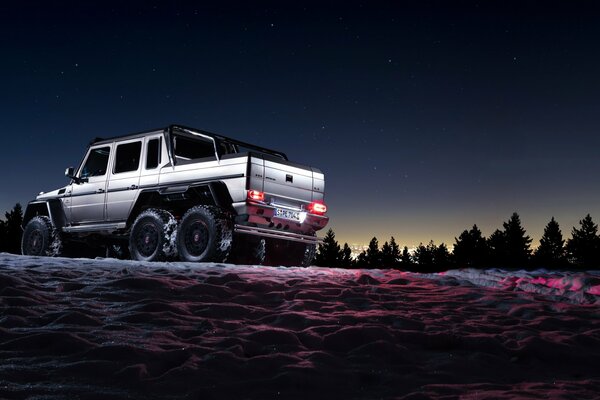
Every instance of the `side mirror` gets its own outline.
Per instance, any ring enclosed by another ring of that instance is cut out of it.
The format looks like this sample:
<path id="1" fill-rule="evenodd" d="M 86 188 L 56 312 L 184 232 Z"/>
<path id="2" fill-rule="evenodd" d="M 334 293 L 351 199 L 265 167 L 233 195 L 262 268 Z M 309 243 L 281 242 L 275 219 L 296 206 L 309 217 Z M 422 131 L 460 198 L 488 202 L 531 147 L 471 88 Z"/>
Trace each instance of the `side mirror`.
<path id="1" fill-rule="evenodd" d="M 87 181 L 87 179 L 83 179 L 75 176 L 75 172 L 73 167 L 67 167 L 65 171 L 65 176 L 73 180 L 76 184 L 80 184 Z"/>

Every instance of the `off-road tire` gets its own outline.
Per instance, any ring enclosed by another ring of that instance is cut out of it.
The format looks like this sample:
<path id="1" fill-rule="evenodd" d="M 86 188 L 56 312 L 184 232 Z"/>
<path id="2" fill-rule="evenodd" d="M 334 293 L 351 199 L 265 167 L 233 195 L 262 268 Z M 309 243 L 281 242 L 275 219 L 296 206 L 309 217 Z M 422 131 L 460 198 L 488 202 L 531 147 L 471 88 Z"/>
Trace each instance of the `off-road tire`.
<path id="1" fill-rule="evenodd" d="M 276 266 L 294 266 L 307 267 L 311 265 L 316 253 L 316 247 L 314 244 L 310 244 L 279 239 L 266 238 L 266 250 L 265 265 Z"/>
<path id="2" fill-rule="evenodd" d="M 42 256 L 57 256 L 61 254 L 62 246 L 59 235 L 49 217 L 45 216 L 35 216 L 27 224 L 22 235 L 21 246 L 21 251 L 23 255 Z"/>
<path id="3" fill-rule="evenodd" d="M 311 266 L 315 258 L 317 250 L 317 246 L 314 244 L 310 244 L 305 247 L 304 255 L 301 266 L 306 267 L 307 267 Z"/>
<path id="4" fill-rule="evenodd" d="M 126 242 L 120 242 L 116 243 L 111 243 L 106 245 L 105 250 L 105 257 L 108 258 L 120 259 L 121 260 L 129 259 L 130 257 L 128 245 Z"/>
<path id="5" fill-rule="evenodd" d="M 132 226 L 129 238 L 129 252 L 133 260 L 144 261 L 162 261 L 168 258 L 172 253 L 173 242 L 176 231 L 176 222 L 172 214 L 167 211 L 159 209 L 147 209 L 139 214 L 135 220 Z"/>
<path id="6" fill-rule="evenodd" d="M 250 265 L 261 265 L 265 262 L 266 246 L 265 239 L 260 237 L 243 234 L 235 234 L 234 232 L 231 251 L 227 259 L 227 263 Z"/>
<path id="7" fill-rule="evenodd" d="M 206 205 L 199 205 L 191 208 L 185 213 L 180 222 L 177 234 L 177 248 L 180 259 L 184 261 L 201 262 L 225 262 L 231 249 L 232 235 L 232 219 L 227 213 L 218 207 Z"/>

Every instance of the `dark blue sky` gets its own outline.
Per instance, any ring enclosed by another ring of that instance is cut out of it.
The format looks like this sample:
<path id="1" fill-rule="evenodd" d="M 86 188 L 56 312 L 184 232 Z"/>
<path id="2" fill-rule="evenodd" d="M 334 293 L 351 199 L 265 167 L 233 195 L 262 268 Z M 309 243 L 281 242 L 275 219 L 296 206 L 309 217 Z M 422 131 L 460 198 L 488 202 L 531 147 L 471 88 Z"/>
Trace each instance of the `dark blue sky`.
<path id="1" fill-rule="evenodd" d="M 303 3 L 299 5 L 270 2 L 210 6 L 179 2 L 134 2 L 59 5 L 16 1 L 2 7 L 0 17 L 2 146 L 0 152 L 1 178 L 0 209 L 9 209 L 17 201 L 25 203 L 39 191 L 64 186 L 63 168 L 78 163 L 90 138 L 115 135 L 181 123 L 287 152 L 291 160 L 320 167 L 326 174 L 326 195 L 332 227 L 341 241 L 366 243 L 374 234 L 382 241 L 394 235 L 399 242 L 410 246 L 432 239 L 449 243 L 463 230 L 476 222 L 487 236 L 516 210 L 536 242 L 549 218 L 555 215 L 566 236 L 587 212 L 600 219 L 599 155 L 600 109 L 600 13 L 593 2 L 481 2 L 448 2 L 444 1 Z"/>

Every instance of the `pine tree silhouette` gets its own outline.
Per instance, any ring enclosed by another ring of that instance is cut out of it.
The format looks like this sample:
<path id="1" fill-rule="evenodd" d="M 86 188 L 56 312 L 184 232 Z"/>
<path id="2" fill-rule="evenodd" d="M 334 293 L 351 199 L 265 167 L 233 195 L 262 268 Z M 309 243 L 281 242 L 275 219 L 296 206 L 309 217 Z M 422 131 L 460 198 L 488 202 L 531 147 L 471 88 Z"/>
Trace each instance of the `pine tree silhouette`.
<path id="1" fill-rule="evenodd" d="M 351 253 L 351 249 L 347 243 L 344 243 L 344 245 L 342 251 L 341 264 L 341 268 L 345 268 L 349 269 L 354 267 L 354 261 L 352 258 Z"/>
<path id="2" fill-rule="evenodd" d="M 1 220 L 0 221 L 0 252 L 6 252 L 7 250 L 7 236 L 6 225 L 5 221 Z"/>
<path id="3" fill-rule="evenodd" d="M 359 268 L 382 268 L 381 263 L 381 252 L 378 246 L 378 241 L 376 237 L 373 237 L 371 240 L 367 249 L 360 253 L 357 259 L 357 263 Z"/>
<path id="4" fill-rule="evenodd" d="M 318 266 L 326 267 L 337 268 L 341 266 L 342 253 L 340 247 L 338 243 L 335 239 L 335 235 L 331 227 L 327 232 L 323 240 L 323 243 L 319 244 L 317 254 L 315 258 L 314 264 Z"/>
<path id="5" fill-rule="evenodd" d="M 5 230 L 6 234 L 5 241 L 6 245 L 5 250 L 10 253 L 19 254 L 21 253 L 21 243 L 22 231 L 21 227 L 23 220 L 23 214 L 21 204 L 17 203 L 10 212 L 5 213 L 6 220 L 5 225 Z"/>
<path id="6" fill-rule="evenodd" d="M 418 271 L 423 271 L 423 272 L 432 270 L 434 266 L 434 255 L 437 248 L 431 240 L 426 247 L 422 242 L 418 245 L 414 252 L 413 257 L 414 262 L 418 265 Z"/>
<path id="7" fill-rule="evenodd" d="M 381 262 L 383 268 L 396 268 L 399 266 L 400 258 L 400 250 L 398 245 L 396 242 L 394 237 L 392 236 L 389 243 L 385 242 L 381 250 Z"/>
<path id="8" fill-rule="evenodd" d="M 438 245 L 433 252 L 433 264 L 436 270 L 444 270 L 448 269 L 451 265 L 451 258 L 447 247 L 444 242 Z"/>
<path id="9" fill-rule="evenodd" d="M 519 215 L 515 211 L 508 221 L 503 223 L 504 231 L 497 230 L 493 232 L 487 241 L 489 247 L 490 257 L 490 264 L 500 267 L 525 267 L 528 265 L 531 253 L 530 244 L 532 240 L 529 236 L 525 235 L 526 230 L 522 228 Z"/>
<path id="10" fill-rule="evenodd" d="M 464 266 L 476 268 L 480 268 L 486 265 L 489 252 L 488 244 L 487 240 L 483 236 L 477 225 L 473 225 L 472 229 L 468 231 L 464 230 L 458 238 L 455 238 L 456 244 L 454 245 L 453 254 L 454 262 L 459 266 Z"/>
<path id="11" fill-rule="evenodd" d="M 515 211 L 508 221 L 503 224 L 506 242 L 507 258 L 507 266 L 512 267 L 523 267 L 528 265 L 531 253 L 530 244 L 532 240 L 529 236 L 525 235 L 526 231 L 521 225 L 520 217 Z"/>
<path id="12" fill-rule="evenodd" d="M 413 259 L 411 255 L 407 246 L 404 246 L 402 253 L 400 257 L 400 268 L 405 269 L 410 269 L 413 265 Z"/>
<path id="13" fill-rule="evenodd" d="M 581 268 L 598 268 L 600 261 L 600 238 L 598 235 L 598 225 L 594 223 L 589 213 L 583 220 L 580 220 L 580 230 L 573 227 L 572 234 L 572 238 L 567 241 L 567 254 L 571 261 L 577 266 Z"/>
<path id="14" fill-rule="evenodd" d="M 565 265 L 565 241 L 563 238 L 559 225 L 555 220 L 553 216 L 546 226 L 542 237 L 540 240 L 540 245 L 537 249 L 534 256 L 534 263 L 539 267 L 554 268 Z"/>
<path id="15" fill-rule="evenodd" d="M 500 267 L 506 264 L 507 258 L 507 246 L 505 234 L 497 228 L 490 236 L 487 240 L 487 245 L 488 245 L 490 257 L 489 258 L 489 265 Z"/>

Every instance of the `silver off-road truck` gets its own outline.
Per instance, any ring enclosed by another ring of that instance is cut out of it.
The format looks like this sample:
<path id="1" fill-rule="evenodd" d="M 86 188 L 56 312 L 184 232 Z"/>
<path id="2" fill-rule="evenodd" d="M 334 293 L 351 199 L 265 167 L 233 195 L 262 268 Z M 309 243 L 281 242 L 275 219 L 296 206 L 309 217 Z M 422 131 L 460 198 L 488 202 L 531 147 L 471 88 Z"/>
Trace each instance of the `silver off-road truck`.
<path id="1" fill-rule="evenodd" d="M 107 139 L 94 139 L 79 167 L 65 170 L 71 182 L 65 187 L 39 195 L 29 203 L 24 214 L 22 246 L 22 254 L 56 256 L 80 249 L 82 245 L 105 249 L 108 255 L 147 261 L 179 258 L 185 261 L 227 262 L 275 265 L 310 265 L 319 239 L 315 234 L 329 223 L 324 202 L 324 174 L 317 169 L 289 162 L 285 154 L 201 130 L 175 125 L 166 128 Z"/>

